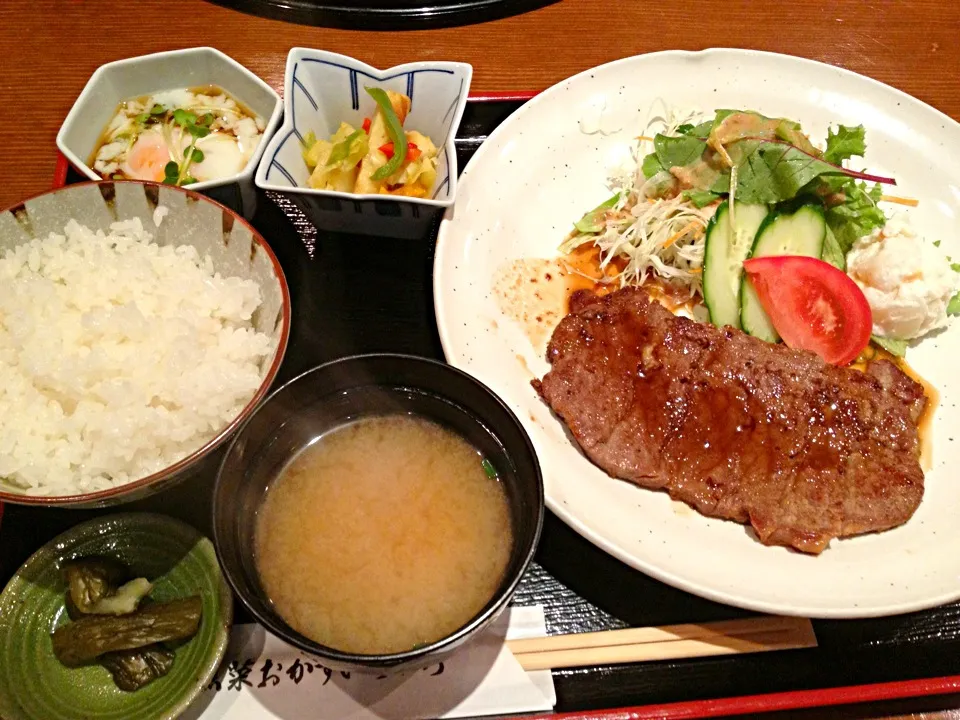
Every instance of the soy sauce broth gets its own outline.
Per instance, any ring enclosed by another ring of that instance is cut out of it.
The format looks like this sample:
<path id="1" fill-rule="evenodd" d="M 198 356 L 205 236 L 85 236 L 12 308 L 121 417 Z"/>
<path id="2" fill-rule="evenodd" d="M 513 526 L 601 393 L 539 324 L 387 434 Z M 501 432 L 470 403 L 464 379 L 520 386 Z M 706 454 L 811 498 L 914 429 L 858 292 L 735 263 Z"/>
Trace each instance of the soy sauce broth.
<path id="1" fill-rule="evenodd" d="M 175 184 L 184 185 L 227 177 L 242 171 L 263 139 L 266 121 L 240 100 L 219 86 L 205 85 L 162 91 L 130 98 L 119 103 L 91 152 L 87 164 L 103 178 L 167 182 L 166 167 L 172 162 L 181 168 Z M 176 111 L 185 111 L 197 120 L 203 134 L 196 137 L 175 119 Z"/>

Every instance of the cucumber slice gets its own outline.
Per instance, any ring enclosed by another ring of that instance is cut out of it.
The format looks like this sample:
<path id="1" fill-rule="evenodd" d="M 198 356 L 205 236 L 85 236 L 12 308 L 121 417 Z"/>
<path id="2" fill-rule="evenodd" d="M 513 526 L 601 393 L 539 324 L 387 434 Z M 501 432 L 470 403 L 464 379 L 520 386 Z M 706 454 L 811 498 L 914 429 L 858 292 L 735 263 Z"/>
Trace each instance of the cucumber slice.
<path id="1" fill-rule="evenodd" d="M 800 255 L 819 259 L 822 255 L 827 228 L 823 209 L 820 205 L 805 205 L 792 213 L 779 212 L 769 215 L 757 231 L 750 257 L 789 255 Z M 780 338 L 763 308 L 749 279 L 745 273 L 742 278 L 740 290 L 740 316 L 742 329 L 749 334 L 769 342 L 778 342 Z"/>
<path id="2" fill-rule="evenodd" d="M 711 323 L 717 326 L 727 325 L 740 329 L 740 315 L 739 292 L 743 272 L 742 263 L 750 253 L 756 233 L 768 213 L 766 205 L 745 204 L 737 203 L 734 221 L 731 225 L 728 203 L 723 201 L 709 223 L 706 231 L 703 273 L 703 290 L 704 302 L 709 312 Z"/>

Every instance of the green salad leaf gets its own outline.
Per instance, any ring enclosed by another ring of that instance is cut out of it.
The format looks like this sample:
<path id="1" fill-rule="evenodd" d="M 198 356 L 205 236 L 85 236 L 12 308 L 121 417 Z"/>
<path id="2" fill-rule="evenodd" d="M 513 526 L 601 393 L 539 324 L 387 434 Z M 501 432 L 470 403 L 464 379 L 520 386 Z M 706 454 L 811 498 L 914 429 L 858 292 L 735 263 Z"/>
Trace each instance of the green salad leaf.
<path id="1" fill-rule="evenodd" d="M 824 175 L 829 176 L 842 174 L 840 169 L 783 141 L 763 141 L 745 139 L 729 144 L 727 151 L 738 168 L 737 199 L 749 203 L 764 203 L 771 204 L 793 199 L 813 180 Z"/>
<path id="2" fill-rule="evenodd" d="M 674 136 L 659 134 L 654 137 L 654 151 L 643 158 L 640 169 L 648 180 L 661 176 L 670 182 L 659 183 L 652 191 L 672 197 L 678 190 L 699 208 L 714 202 L 730 191 L 731 169 L 721 150 L 736 169 L 736 199 L 741 202 L 772 205 L 808 196 L 818 196 L 823 202 L 835 245 L 831 248 L 835 264 L 839 263 L 857 239 L 884 225 L 886 218 L 877 204 L 881 195 L 880 182 L 894 182 L 844 167 L 839 163 L 866 152 L 864 126 L 839 126 L 828 131 L 825 151 L 819 151 L 803 133 L 798 123 L 783 118 L 768 118 L 752 111 L 720 109 L 711 120 L 697 125 L 685 124 L 678 127 Z"/>
<path id="3" fill-rule="evenodd" d="M 596 233 L 602 231 L 604 227 L 603 222 L 603 215 L 605 211 L 615 206 L 620 199 L 620 192 L 613 196 L 596 207 L 592 210 L 584 214 L 582 218 L 575 223 L 575 228 L 581 233 L 585 234 Z"/>
<path id="4" fill-rule="evenodd" d="M 700 138 L 685 135 L 675 136 L 668 136 L 659 134 L 654 137 L 654 151 L 657 159 L 664 170 L 674 167 L 685 167 L 699 162 L 707 147 L 706 141 Z"/>
<path id="5" fill-rule="evenodd" d="M 835 235 L 828 224 L 821 254 L 821 259 L 846 273 L 846 254 L 841 247 Z"/>
<path id="6" fill-rule="evenodd" d="M 876 184 L 869 186 L 865 183 L 849 179 L 839 185 L 833 196 L 843 200 L 838 204 L 827 205 L 826 220 L 844 254 L 850 250 L 856 240 L 867 235 L 877 228 L 883 227 L 887 219 L 877 204 L 882 192 L 880 186 Z"/>
<path id="7" fill-rule="evenodd" d="M 764 117 L 754 111 L 746 110 L 724 109 L 719 109 L 715 111 L 715 117 L 711 121 L 704 123 L 708 128 L 708 132 L 712 132 L 717 129 L 726 118 L 732 115 L 741 113 L 760 118 Z"/>
<path id="8" fill-rule="evenodd" d="M 709 134 L 713 126 L 713 121 L 711 120 L 695 126 L 691 124 L 680 125 L 676 130 L 677 134 L 701 138 L 705 139 Z"/>
<path id="9" fill-rule="evenodd" d="M 655 152 L 644 157 L 641 164 L 641 170 L 645 178 L 649 179 L 665 169 L 661 163 Z"/>
<path id="10" fill-rule="evenodd" d="M 819 152 L 804 134 L 799 123 L 783 118 L 770 118 L 754 111 L 746 111 L 725 109 L 717 111 L 708 135 L 708 143 L 717 151 L 733 142 L 746 139 L 777 141 L 783 141 L 806 153 L 819 156 Z"/>
<path id="11" fill-rule="evenodd" d="M 845 272 L 847 254 L 857 240 L 884 226 L 887 219 L 880 205 L 883 184 L 896 184 L 892 178 L 882 177 L 848 166 L 852 158 L 863 157 L 867 149 L 864 126 L 833 125 L 816 146 L 797 122 L 741 109 L 719 109 L 704 123 L 685 122 L 651 138 L 652 151 L 639 159 L 643 182 L 639 190 L 629 190 L 645 197 L 667 199 L 680 198 L 696 208 L 705 208 L 729 198 L 747 204 L 765 205 L 775 210 L 812 202 L 822 207 L 828 230 L 821 258 Z M 584 215 L 575 225 L 580 234 L 569 237 L 560 249 L 568 249 L 607 228 L 618 230 L 598 208 Z M 960 315 L 960 294 L 951 309 Z"/>
<path id="12" fill-rule="evenodd" d="M 865 136 L 865 131 L 862 125 L 854 127 L 840 125 L 835 133 L 831 127 L 828 131 L 826 149 L 822 155 L 825 161 L 835 164 L 839 164 L 844 160 L 854 156 L 864 157 L 866 151 Z"/>
<path id="13" fill-rule="evenodd" d="M 692 203 L 696 208 L 702 208 L 723 198 L 719 193 L 710 191 L 688 190 L 683 192 L 684 197 Z"/>
<path id="14" fill-rule="evenodd" d="M 725 148 L 737 170 L 737 198 L 749 203 L 774 203 L 792 200 L 818 178 L 847 180 L 871 176 L 836 165 L 781 139 L 768 140 L 748 137 L 728 143 Z M 644 157 L 641 166 L 644 176 L 649 179 L 664 170 L 671 170 L 692 190 L 725 192 L 729 190 L 730 169 L 724 166 L 706 140 L 688 135 L 672 136 L 657 135 L 654 139 L 654 152 Z"/>
<path id="15" fill-rule="evenodd" d="M 904 340 L 900 340 L 872 335 L 871 341 L 880 348 L 897 357 L 904 357 L 908 346 L 908 342 Z"/>
<path id="16" fill-rule="evenodd" d="M 948 304 L 946 311 L 948 315 L 953 316 L 960 315 L 960 293 L 956 293 L 951 299 Z"/>

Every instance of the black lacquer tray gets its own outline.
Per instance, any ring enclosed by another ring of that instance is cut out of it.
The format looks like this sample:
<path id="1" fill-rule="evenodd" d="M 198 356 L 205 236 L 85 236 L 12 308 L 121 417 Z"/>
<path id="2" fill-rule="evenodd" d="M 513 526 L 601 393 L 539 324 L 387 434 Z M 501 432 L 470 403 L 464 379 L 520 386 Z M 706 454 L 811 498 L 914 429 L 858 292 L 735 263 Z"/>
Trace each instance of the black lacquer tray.
<path id="1" fill-rule="evenodd" d="M 907 615 L 870 620 L 814 622 L 819 648 L 724 657 L 554 671 L 559 712 L 582 718 L 701 717 L 820 706 L 802 717 L 826 717 L 824 705 L 935 695 L 944 697 L 919 702 L 926 708 L 960 702 L 946 693 L 960 693 L 960 603 Z M 324 361 L 355 353 L 389 350 L 443 359 L 434 319 L 432 277 L 435 231 L 420 240 L 403 241 L 318 232 L 284 197 L 261 193 L 253 223 L 276 251 L 290 286 L 295 316 L 288 351 L 277 380 L 279 384 Z M 601 551 L 548 513 L 536 562 L 522 582 L 514 602 L 522 605 L 543 604 L 550 633 L 590 631 L 622 627 L 704 622 L 748 616 L 744 611 L 703 600 L 648 578 Z M 4 584 L 31 553 L 62 530 L 96 515 L 118 510 L 76 511 L 7 505 L 3 510 L 0 532 L 0 585 Z M 122 510 L 148 509 L 178 516 L 208 532 L 212 478 L 193 480 Z M 463 168 L 487 135 L 519 106 L 519 99 L 469 102 L 457 139 L 459 168 Z M 71 171 L 66 182 L 82 179 Z M 863 717 L 852 709 L 843 716 Z"/>
<path id="2" fill-rule="evenodd" d="M 459 26 L 489 21 L 519 14 L 554 3 L 559 0 L 246 0 L 208 0 L 214 3 L 253 15 L 300 24 L 349 29 L 394 31 Z"/>

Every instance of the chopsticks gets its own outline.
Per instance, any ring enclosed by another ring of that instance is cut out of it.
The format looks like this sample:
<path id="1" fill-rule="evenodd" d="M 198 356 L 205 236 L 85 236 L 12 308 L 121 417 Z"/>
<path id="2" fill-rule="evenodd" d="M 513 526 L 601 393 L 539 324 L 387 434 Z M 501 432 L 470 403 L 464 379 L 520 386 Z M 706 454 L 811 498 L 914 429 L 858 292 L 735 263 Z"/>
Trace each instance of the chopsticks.
<path id="1" fill-rule="evenodd" d="M 701 624 L 689 624 L 561 635 L 508 641 L 507 646 L 525 670 L 536 670 L 638 662 L 815 647 L 817 643 L 811 622 L 805 618 L 763 616 L 745 619 Z"/>

